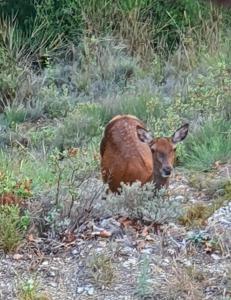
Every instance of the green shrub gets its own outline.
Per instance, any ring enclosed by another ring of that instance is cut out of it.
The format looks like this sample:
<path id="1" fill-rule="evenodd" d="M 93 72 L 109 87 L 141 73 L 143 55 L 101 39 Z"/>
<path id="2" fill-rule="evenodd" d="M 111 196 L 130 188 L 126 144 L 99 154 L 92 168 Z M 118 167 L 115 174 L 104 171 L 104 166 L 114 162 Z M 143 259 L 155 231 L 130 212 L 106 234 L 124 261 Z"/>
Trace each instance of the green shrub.
<path id="1" fill-rule="evenodd" d="M 20 27 L 22 28 L 20 29 L 27 30 L 29 25 L 30 26 L 31 26 L 33 22 L 33 18 L 35 17 L 35 12 L 34 1 L 32 0 L 19 0 L 15 2 L 14 0 L 11 0 L 7 1 L 1 1 L 0 6 L 0 18 L 2 15 L 10 17 L 17 15 L 17 19 Z"/>
<path id="2" fill-rule="evenodd" d="M 65 117 L 70 110 L 71 110 L 71 106 L 72 102 L 70 96 L 68 95 L 68 91 L 64 86 L 60 92 L 58 89 L 54 84 L 51 84 L 51 85 L 43 87 L 39 93 L 38 98 L 40 103 L 42 103 L 43 108 L 43 112 L 49 116 L 50 118 L 61 117 Z"/>
<path id="3" fill-rule="evenodd" d="M 189 136 L 185 143 L 186 147 L 184 161 L 184 165 L 189 168 L 200 171 L 206 171 L 212 168 L 213 165 L 216 161 L 220 161 L 224 162 L 231 157 L 231 122 L 227 120 L 216 120 L 209 119 L 198 129 Z"/>
<path id="4" fill-rule="evenodd" d="M 89 113 L 82 113 L 81 108 L 76 110 L 73 112 L 68 114 L 63 123 L 57 130 L 56 136 L 53 144 L 61 150 L 66 149 L 72 147 L 78 147 L 81 145 L 85 144 L 90 141 L 94 137 L 100 135 L 102 131 L 101 122 L 100 118 L 95 113 L 94 109 L 87 112 Z"/>
<path id="5" fill-rule="evenodd" d="M 16 248 L 22 241 L 25 232 L 29 224 L 29 216 L 27 215 L 21 215 L 19 207 L 15 206 L 10 206 L 6 205 L 4 206 L 0 206 L 0 249 L 2 249 L 6 252 L 12 251 L 16 249 Z"/>
<path id="6" fill-rule="evenodd" d="M 47 293 L 39 291 L 41 290 L 41 288 L 39 282 L 36 281 L 38 280 L 32 278 L 21 280 L 19 284 L 18 283 L 17 294 L 19 300 L 51 300 L 51 298 Z"/>

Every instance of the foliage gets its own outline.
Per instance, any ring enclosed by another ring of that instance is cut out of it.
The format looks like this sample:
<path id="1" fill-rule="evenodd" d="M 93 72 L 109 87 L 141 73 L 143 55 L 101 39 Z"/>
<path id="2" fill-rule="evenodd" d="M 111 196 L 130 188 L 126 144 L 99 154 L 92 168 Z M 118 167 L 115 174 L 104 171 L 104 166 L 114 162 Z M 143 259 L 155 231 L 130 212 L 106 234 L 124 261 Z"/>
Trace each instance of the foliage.
<path id="1" fill-rule="evenodd" d="M 27 215 L 21 215 L 19 206 L 15 206 L 1 205 L 0 208 L 0 248 L 4 250 L 5 252 L 9 252 L 15 250 L 17 246 L 21 243 L 25 232 L 26 231 L 29 224 L 29 216 Z"/>
<path id="2" fill-rule="evenodd" d="M 139 298 L 144 299 L 142 298 L 149 297 L 152 293 L 152 289 L 150 285 L 151 285 L 151 279 L 150 274 L 151 276 L 150 267 L 150 261 L 146 254 L 141 258 L 141 259 L 139 263 L 139 274 L 137 280 L 136 294 Z"/>
<path id="3" fill-rule="evenodd" d="M 39 285 L 37 281 L 31 278 L 21 282 L 20 283 L 18 286 L 18 292 L 17 292 L 19 300 L 51 300 L 51 299 L 46 293 L 40 292 L 39 291 Z"/>
<path id="4" fill-rule="evenodd" d="M 56 137 L 54 142 L 56 147 L 57 147 L 61 150 L 67 149 L 71 147 L 78 147 L 83 144 L 85 144 L 90 141 L 93 137 L 98 136 L 102 131 L 99 116 L 95 117 L 94 113 L 94 109 L 89 109 L 88 114 L 84 113 L 81 113 L 81 108 L 68 114 L 64 120 L 62 125 L 57 129 Z"/>
<path id="5" fill-rule="evenodd" d="M 42 105 L 44 114 L 51 118 L 61 117 L 65 117 L 67 114 L 71 109 L 71 99 L 66 88 L 63 86 L 61 91 L 58 90 L 56 86 L 54 84 L 47 86 L 46 86 L 42 88 L 38 95 L 38 100 Z"/>
<path id="6" fill-rule="evenodd" d="M 9 171 L 6 173 L 0 173 L 0 195 L 3 196 L 6 194 L 12 194 L 17 196 L 21 198 L 27 198 L 32 196 L 31 185 L 31 180 L 30 180 L 27 178 L 21 181 L 16 181 L 16 180 L 10 172 Z"/>
<path id="7" fill-rule="evenodd" d="M 225 161 L 230 158 L 231 148 L 231 122 L 227 120 L 218 119 L 216 120 L 208 119 L 202 127 L 197 130 L 190 136 L 186 142 L 186 152 L 185 156 L 184 163 L 186 167 L 191 168 L 195 170 L 205 171 L 210 169 L 216 161 Z"/>
<path id="8" fill-rule="evenodd" d="M 109 255 L 102 253 L 95 253 L 89 257 L 87 265 L 90 269 L 92 277 L 93 275 L 94 280 L 98 285 L 103 286 L 110 286 L 113 282 L 115 278 L 115 272 L 113 264 L 112 259 Z"/>
<path id="9" fill-rule="evenodd" d="M 214 198 L 210 204 L 211 205 L 206 205 L 203 203 L 198 203 L 190 205 L 189 206 L 185 208 L 185 212 L 179 218 L 179 223 L 187 227 L 192 228 L 190 227 L 200 228 L 206 225 L 208 218 L 212 216 L 216 210 L 217 210 L 225 205 L 225 203 L 231 199 L 227 198 L 227 194 L 226 194 L 222 197 Z"/>
<path id="10" fill-rule="evenodd" d="M 201 29 L 203 23 L 207 21 L 216 22 L 216 11 L 210 4 L 203 1 L 199 1 L 179 0 L 174 2 L 169 0 L 165 1 L 136 0 L 122 1 L 102 0 L 98 1 L 94 0 L 75 1 L 63 0 L 58 2 L 50 0 L 40 1 L 36 1 L 33 6 L 32 1 L 19 0 L 21 1 L 13 4 L 12 1 L 5 1 L 1 4 L 2 13 L 8 16 L 17 14 L 17 19 L 21 28 L 31 31 L 42 24 L 46 23 L 46 37 L 53 36 L 61 36 L 65 39 L 79 42 L 81 36 L 86 35 L 93 35 L 97 36 L 107 33 L 113 33 L 114 36 L 127 41 L 131 52 L 144 57 L 150 55 L 150 50 L 153 46 L 162 50 L 175 48 L 188 32 L 190 32 L 188 40 L 194 35 L 196 38 L 196 32 Z M 227 16 L 224 20 L 228 20 Z M 18 6 L 20 9 L 18 13 Z"/>
<path id="11" fill-rule="evenodd" d="M 124 216 L 135 219 L 141 219 L 145 221 L 154 222 L 158 224 L 162 224 L 166 222 L 170 222 L 177 219 L 182 213 L 182 210 L 179 201 L 173 199 L 169 199 L 166 194 L 165 190 L 155 191 L 155 187 L 152 183 L 148 183 L 142 186 L 141 186 L 140 182 L 136 182 L 131 185 L 132 186 L 123 184 L 121 193 L 119 195 L 113 194 L 108 194 L 106 201 L 105 209 L 114 214 Z"/>
<path id="12" fill-rule="evenodd" d="M 21 80 L 24 75 L 24 70 L 22 67 L 18 66 L 16 62 L 10 57 L 10 55 L 4 47 L 1 47 L 1 42 L 0 45 L 0 104 L 2 109 L 7 103 L 11 102 L 19 88 Z M 1 40 L 1 35 L 0 38 Z"/>

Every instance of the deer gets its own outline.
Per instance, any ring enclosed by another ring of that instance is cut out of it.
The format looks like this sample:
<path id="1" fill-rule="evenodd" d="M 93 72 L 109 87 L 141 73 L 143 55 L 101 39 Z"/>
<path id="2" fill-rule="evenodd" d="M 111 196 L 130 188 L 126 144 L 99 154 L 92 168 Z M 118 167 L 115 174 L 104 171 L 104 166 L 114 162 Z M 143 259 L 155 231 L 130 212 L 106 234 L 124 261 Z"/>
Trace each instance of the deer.
<path id="1" fill-rule="evenodd" d="M 179 128 L 169 137 L 153 137 L 150 131 L 147 130 L 145 124 L 135 116 L 131 115 L 117 115 L 109 121 L 105 128 L 103 136 L 100 145 L 100 165 L 103 182 L 108 184 L 109 190 L 114 193 L 120 193 L 121 183 L 127 184 L 131 184 L 139 180 L 142 185 L 149 182 L 154 182 L 156 191 L 162 188 L 167 188 L 169 184 L 169 180 L 172 174 L 176 156 L 176 145 L 185 139 L 188 133 L 189 124 L 187 122 Z"/>

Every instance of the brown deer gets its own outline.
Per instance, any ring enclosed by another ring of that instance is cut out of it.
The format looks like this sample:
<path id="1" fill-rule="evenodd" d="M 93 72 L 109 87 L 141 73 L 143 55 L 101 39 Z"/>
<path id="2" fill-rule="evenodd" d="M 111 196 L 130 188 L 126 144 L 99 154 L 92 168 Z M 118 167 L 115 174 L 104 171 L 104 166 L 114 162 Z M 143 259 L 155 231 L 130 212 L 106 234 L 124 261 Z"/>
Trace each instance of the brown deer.
<path id="1" fill-rule="evenodd" d="M 118 115 L 111 120 L 106 126 L 103 138 L 100 145 L 101 165 L 101 170 L 103 181 L 109 185 L 109 189 L 113 192 L 118 192 L 121 183 L 130 184 L 136 181 L 140 181 L 143 184 L 153 181 L 157 189 L 168 185 L 170 176 L 171 176 L 175 159 L 176 144 L 184 140 L 187 135 L 189 125 L 185 124 L 177 130 L 175 132 L 171 137 L 165 137 L 153 138 L 150 132 L 145 127 L 144 123 L 134 116 L 128 115 Z"/>

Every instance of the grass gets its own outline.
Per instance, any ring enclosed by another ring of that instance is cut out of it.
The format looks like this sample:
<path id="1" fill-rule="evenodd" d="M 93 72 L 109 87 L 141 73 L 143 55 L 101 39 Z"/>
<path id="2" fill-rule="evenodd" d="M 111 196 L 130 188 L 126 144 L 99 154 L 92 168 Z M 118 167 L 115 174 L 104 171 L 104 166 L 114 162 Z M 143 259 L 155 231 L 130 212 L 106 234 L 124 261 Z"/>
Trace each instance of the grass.
<path id="1" fill-rule="evenodd" d="M 88 262 L 88 266 L 90 269 L 92 277 L 93 275 L 94 280 L 98 285 L 103 286 L 109 286 L 114 282 L 115 278 L 115 270 L 112 261 L 112 259 L 108 254 L 104 253 L 94 253 L 93 255 L 89 257 Z"/>
<path id="2" fill-rule="evenodd" d="M 38 290 L 40 290 L 39 285 L 37 281 L 31 278 L 30 279 L 20 282 L 20 284 L 18 286 L 18 292 L 17 290 L 18 298 L 20 300 L 52 300 L 52 298 L 45 293 Z"/>
<path id="3" fill-rule="evenodd" d="M 191 135 L 186 143 L 186 156 L 184 160 L 184 164 L 187 168 L 199 171 L 208 171 L 213 167 L 215 162 L 226 162 L 230 158 L 231 148 L 231 124 L 230 120 L 220 119 L 215 120 L 209 119 L 205 121 L 201 128 L 200 128 L 193 133 Z"/>
<path id="4" fill-rule="evenodd" d="M 18 206 L 14 206 L 2 205 L 0 207 L 0 249 L 7 253 L 7 252 L 11 252 L 13 251 L 19 246 L 23 239 L 25 231 L 26 231 L 29 224 L 29 216 L 24 215 L 21 215 L 20 210 Z"/>

